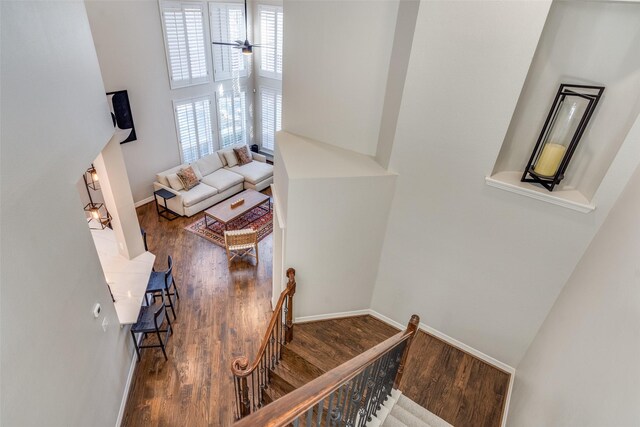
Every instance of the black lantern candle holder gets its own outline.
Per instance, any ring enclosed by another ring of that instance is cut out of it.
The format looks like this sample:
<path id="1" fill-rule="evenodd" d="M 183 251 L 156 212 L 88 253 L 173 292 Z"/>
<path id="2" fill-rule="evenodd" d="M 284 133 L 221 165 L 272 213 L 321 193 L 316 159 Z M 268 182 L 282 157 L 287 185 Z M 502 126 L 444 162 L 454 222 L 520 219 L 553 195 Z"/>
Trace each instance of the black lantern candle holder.
<path id="1" fill-rule="evenodd" d="M 579 142 L 605 89 L 601 86 L 593 86 L 561 84 L 555 98 L 522 177 L 521 181 L 538 183 L 550 191 L 564 178 L 564 174 Z"/>
<path id="2" fill-rule="evenodd" d="M 84 211 L 88 213 L 93 221 L 99 224 L 99 229 L 112 228 L 111 222 L 112 218 L 104 203 L 95 203 L 92 198 L 90 189 L 95 190 L 99 190 L 100 188 L 98 184 L 98 177 L 94 166 L 93 165 L 83 174 L 83 178 L 89 199 L 89 203 L 84 206 Z"/>
<path id="3" fill-rule="evenodd" d="M 92 164 L 90 168 L 86 170 L 84 180 L 85 178 L 85 184 L 90 188 L 96 191 L 100 189 L 99 182 L 99 178 L 96 170 L 93 164 Z"/>

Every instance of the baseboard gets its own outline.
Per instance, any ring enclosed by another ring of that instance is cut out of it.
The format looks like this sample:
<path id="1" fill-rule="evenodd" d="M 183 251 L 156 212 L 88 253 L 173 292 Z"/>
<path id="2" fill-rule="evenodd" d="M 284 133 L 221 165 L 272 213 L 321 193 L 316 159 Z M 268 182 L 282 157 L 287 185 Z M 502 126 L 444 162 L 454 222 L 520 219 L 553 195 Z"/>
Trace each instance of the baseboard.
<path id="1" fill-rule="evenodd" d="M 371 314 L 369 309 L 365 309 L 361 310 L 357 310 L 346 312 L 342 312 L 310 316 L 296 317 L 293 323 L 306 323 L 316 321 L 335 319 L 340 318 L 360 316 Z"/>
<path id="2" fill-rule="evenodd" d="M 124 390 L 119 411 L 116 423 L 116 427 L 120 427 L 122 423 L 124 413 L 131 385 L 132 379 L 136 369 L 137 365 L 137 356 L 135 350 L 133 354 L 130 368 L 128 376 L 126 381 Z"/>
<path id="3" fill-rule="evenodd" d="M 150 196 L 146 198 L 134 203 L 134 207 L 137 207 L 135 208 L 142 206 L 146 204 L 154 201 L 154 196 Z"/>
<path id="4" fill-rule="evenodd" d="M 494 358 L 441 332 L 421 322 L 418 328 L 453 346 L 511 375 L 515 374 L 515 369 L 509 365 Z M 402 330 L 406 329 L 406 325 L 401 324 L 373 310 L 369 310 L 369 314 L 384 322 L 394 326 Z"/>

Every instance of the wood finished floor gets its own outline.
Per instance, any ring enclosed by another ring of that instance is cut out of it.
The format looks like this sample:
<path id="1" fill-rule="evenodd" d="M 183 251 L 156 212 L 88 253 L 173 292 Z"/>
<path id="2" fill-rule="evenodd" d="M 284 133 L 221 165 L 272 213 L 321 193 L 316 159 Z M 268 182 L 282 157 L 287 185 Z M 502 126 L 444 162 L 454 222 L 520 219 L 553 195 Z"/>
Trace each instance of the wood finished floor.
<path id="1" fill-rule="evenodd" d="M 272 234 L 259 243 L 260 261 L 256 267 L 254 260 L 247 257 L 247 261 L 234 260 L 229 269 L 224 249 L 203 238 L 182 229 L 202 216 L 198 213 L 190 218 L 179 218 L 170 222 L 157 216 L 154 203 L 149 203 L 137 209 L 141 226 L 146 230 L 149 250 L 156 255 L 156 269 L 166 269 L 167 255 L 172 255 L 174 262 L 174 272 L 180 295 L 173 335 L 169 339 L 167 350 L 169 359 L 166 363 L 159 349 L 144 349 L 133 378 L 129 396 L 123 418 L 122 426 L 227 426 L 233 423 L 233 388 L 230 371 L 232 358 L 243 355 L 253 356 L 271 315 L 271 273 Z"/>
<path id="2" fill-rule="evenodd" d="M 400 389 L 406 396 L 457 427 L 500 427 L 509 381 L 509 375 L 420 330 L 412 344 Z M 370 316 L 360 316 L 348 318 L 328 320 L 294 325 L 294 339 L 287 347 L 281 365 L 275 369 L 271 389 L 267 391 L 271 399 L 278 398 L 318 376 L 336 367 L 398 332 L 395 328 Z"/>
<path id="3" fill-rule="evenodd" d="M 165 268 L 167 254 L 174 258 L 174 270 L 181 298 L 177 307 L 178 318 L 167 348 L 169 361 L 165 362 L 161 352 L 154 349 L 142 350 L 142 359 L 135 372 L 123 418 L 122 426 L 230 426 L 233 421 L 233 388 L 229 367 L 233 358 L 242 355 L 253 357 L 270 316 L 272 234 L 260 242 L 260 262 L 256 267 L 253 260 L 234 262 L 229 269 L 224 250 L 201 237 L 183 230 L 185 226 L 199 218 L 201 214 L 188 218 L 179 218 L 171 222 L 158 218 L 153 203 L 138 208 L 139 224 L 147 231 L 150 250 L 156 255 L 156 268 Z M 508 375 L 421 331 L 414 341 L 401 388 L 406 395 L 457 427 L 472 426 L 499 426 L 509 382 Z M 369 316 L 302 324 L 294 326 L 294 340 L 290 345 L 291 351 L 308 360 L 307 373 L 297 377 L 310 379 L 336 366 L 397 332 L 394 328 Z M 322 354 L 328 343 L 334 343 L 330 355 Z"/>

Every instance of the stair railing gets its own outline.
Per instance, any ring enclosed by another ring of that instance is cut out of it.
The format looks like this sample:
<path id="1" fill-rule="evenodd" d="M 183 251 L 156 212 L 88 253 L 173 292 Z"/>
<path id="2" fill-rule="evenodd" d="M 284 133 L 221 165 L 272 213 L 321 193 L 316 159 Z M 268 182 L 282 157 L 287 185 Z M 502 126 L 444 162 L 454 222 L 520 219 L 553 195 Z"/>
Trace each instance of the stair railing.
<path id="1" fill-rule="evenodd" d="M 412 340 L 416 333 L 420 318 L 413 314 L 405 331 L 401 332 L 345 363 L 286 395 L 234 424 L 234 427 L 282 427 L 286 426 L 301 427 L 321 426 L 332 427 L 362 427 L 375 416 L 377 411 L 390 394 L 393 386 L 397 387 L 401 380 Z"/>
<path id="2" fill-rule="evenodd" d="M 231 368 L 234 379 L 236 419 L 243 418 L 263 406 L 264 402 L 264 390 L 268 385 L 271 379 L 271 371 L 280 361 L 282 353 L 282 347 L 293 339 L 293 299 L 296 289 L 295 272 L 294 268 L 289 268 L 286 273 L 288 280 L 286 289 L 281 293 L 254 362 L 249 367 L 248 358 L 244 356 L 239 357 L 233 360 Z"/>

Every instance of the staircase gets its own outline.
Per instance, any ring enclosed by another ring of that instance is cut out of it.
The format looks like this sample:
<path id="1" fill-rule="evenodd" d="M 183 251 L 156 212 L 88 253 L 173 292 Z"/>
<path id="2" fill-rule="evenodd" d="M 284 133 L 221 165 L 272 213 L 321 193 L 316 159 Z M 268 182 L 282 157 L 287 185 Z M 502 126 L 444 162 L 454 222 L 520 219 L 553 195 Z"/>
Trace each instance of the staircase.
<path id="1" fill-rule="evenodd" d="M 334 325 L 341 320 L 292 325 L 293 297 L 296 289 L 295 270 L 289 269 L 287 273 L 289 281 L 278 302 L 257 355 L 252 363 L 245 357 L 236 358 L 232 364 L 236 402 L 237 427 L 271 426 L 276 427 L 292 426 L 375 427 L 443 427 L 451 425 L 404 396 L 395 388 L 401 380 L 409 349 L 419 322 L 418 316 L 412 316 L 406 330 L 401 332 L 372 318 L 363 317 L 344 335 L 344 328 Z"/>

